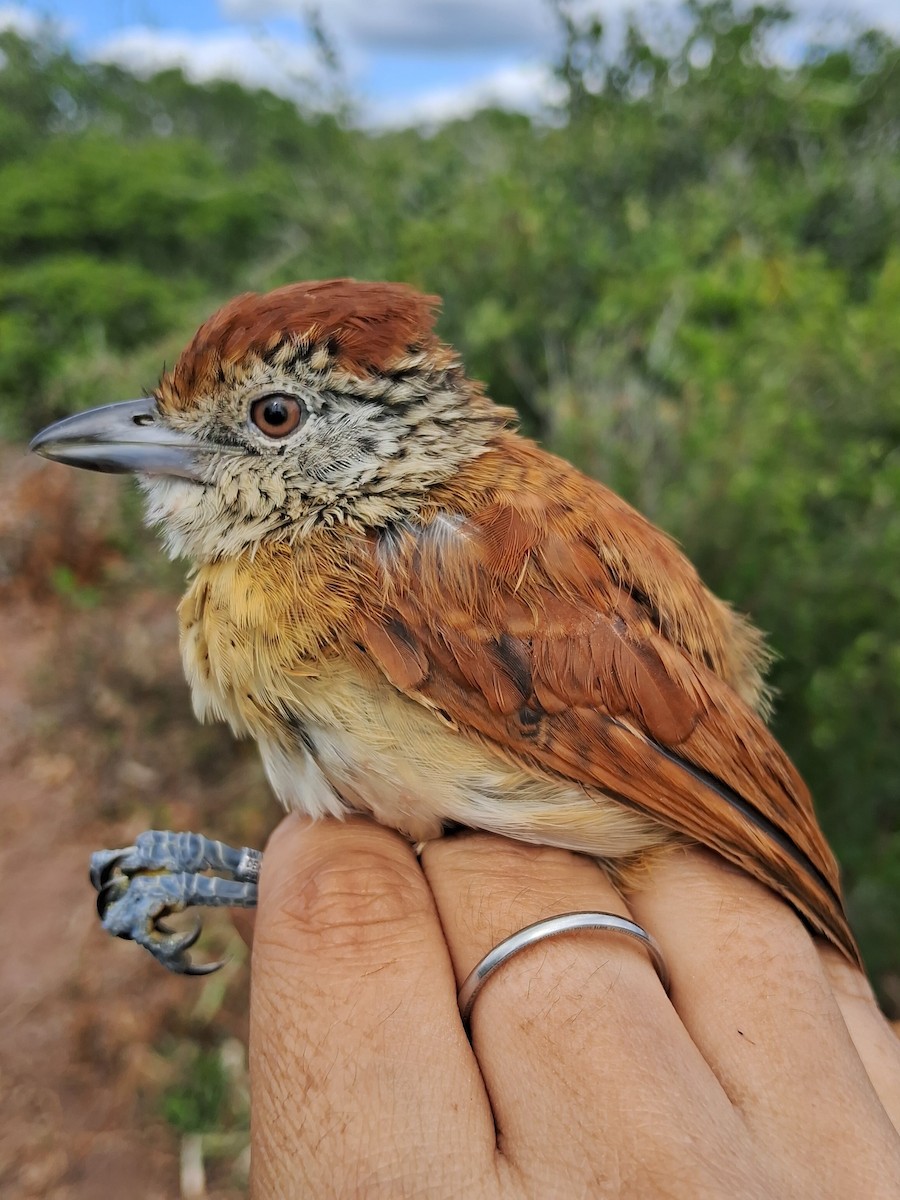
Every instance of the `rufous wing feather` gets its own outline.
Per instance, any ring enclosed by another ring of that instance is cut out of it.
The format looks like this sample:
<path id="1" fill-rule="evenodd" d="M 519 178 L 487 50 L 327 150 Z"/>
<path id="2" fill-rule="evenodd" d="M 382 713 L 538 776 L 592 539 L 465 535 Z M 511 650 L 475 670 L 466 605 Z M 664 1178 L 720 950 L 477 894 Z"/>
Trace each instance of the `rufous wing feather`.
<path id="1" fill-rule="evenodd" d="M 760 669 L 764 656 L 754 631 L 702 586 L 693 568 L 668 539 L 610 492 L 513 434 L 469 467 L 470 476 L 436 491 L 422 523 L 391 532 L 389 544 L 373 536 L 366 544 L 378 599 L 356 616 L 353 638 L 398 689 L 447 715 L 460 731 L 530 769 L 601 790 L 715 851 L 770 886 L 855 963 L 860 958 L 842 906 L 837 865 L 816 822 L 808 790 L 754 708 L 765 708 Z"/>

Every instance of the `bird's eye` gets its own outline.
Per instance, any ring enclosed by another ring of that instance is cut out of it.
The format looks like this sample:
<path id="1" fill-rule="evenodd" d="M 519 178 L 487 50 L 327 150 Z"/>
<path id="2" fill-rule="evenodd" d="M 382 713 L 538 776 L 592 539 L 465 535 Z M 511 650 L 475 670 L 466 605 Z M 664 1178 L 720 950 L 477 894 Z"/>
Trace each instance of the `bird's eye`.
<path id="1" fill-rule="evenodd" d="M 250 406 L 250 421 L 269 438 L 282 438 L 294 431 L 300 424 L 303 414 L 303 407 L 298 399 L 284 395 L 270 395 L 257 400 Z"/>

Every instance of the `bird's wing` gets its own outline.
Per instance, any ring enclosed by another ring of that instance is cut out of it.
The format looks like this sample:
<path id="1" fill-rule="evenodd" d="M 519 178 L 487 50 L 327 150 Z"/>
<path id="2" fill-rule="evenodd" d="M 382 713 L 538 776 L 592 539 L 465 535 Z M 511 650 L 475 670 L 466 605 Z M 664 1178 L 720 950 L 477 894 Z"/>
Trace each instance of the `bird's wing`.
<path id="1" fill-rule="evenodd" d="M 760 719 L 707 662 L 722 670 L 724 606 L 701 587 L 693 569 L 681 555 L 672 585 L 702 589 L 684 602 L 694 626 L 689 638 L 669 621 L 670 629 L 638 580 L 609 568 L 609 545 L 598 548 L 591 506 L 602 505 L 612 495 L 580 476 L 584 484 L 579 521 L 566 524 L 546 510 L 555 500 L 493 491 L 486 504 L 462 518 L 433 512 L 427 524 L 405 528 L 366 543 L 381 596 L 356 616 L 353 639 L 396 688 L 447 715 L 462 733 L 485 742 L 517 763 L 601 790 L 713 850 L 773 888 L 855 963 L 860 958 L 843 909 L 837 865 L 816 822 L 809 793 L 795 768 Z M 651 526 L 645 525 L 671 552 L 678 551 Z"/>

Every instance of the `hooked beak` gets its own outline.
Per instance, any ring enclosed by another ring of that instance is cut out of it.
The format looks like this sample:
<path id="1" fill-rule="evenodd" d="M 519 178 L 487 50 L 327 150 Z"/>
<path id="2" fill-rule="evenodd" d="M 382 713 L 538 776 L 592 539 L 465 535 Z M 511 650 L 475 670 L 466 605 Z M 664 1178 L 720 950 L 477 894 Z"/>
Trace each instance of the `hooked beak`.
<path id="1" fill-rule="evenodd" d="M 155 400 L 150 398 L 115 403 L 76 414 L 52 424 L 37 434 L 30 444 L 30 450 L 58 462 L 100 472 L 161 474 L 201 481 L 201 462 L 214 448 L 197 443 L 191 436 L 162 424 Z"/>

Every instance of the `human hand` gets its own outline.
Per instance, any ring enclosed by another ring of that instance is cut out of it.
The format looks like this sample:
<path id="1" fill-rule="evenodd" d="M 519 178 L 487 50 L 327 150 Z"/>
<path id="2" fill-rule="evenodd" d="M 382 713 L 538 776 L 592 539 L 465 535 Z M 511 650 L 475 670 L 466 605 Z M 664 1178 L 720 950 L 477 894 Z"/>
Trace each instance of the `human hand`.
<path id="1" fill-rule="evenodd" d="M 674 850 L 653 865 L 641 890 L 624 901 L 597 867 L 584 857 L 476 833 L 429 843 L 420 862 L 400 836 L 364 820 L 313 823 L 292 816 L 278 830 L 267 850 L 255 927 L 251 1010 L 252 1194 L 262 1200 L 307 1196 L 524 1197 L 755 1198 L 900 1196 L 900 1045 L 876 1007 L 868 985 L 834 950 L 811 939 L 790 909 L 759 884 L 702 850 Z M 668 999 L 642 947 L 615 933 L 581 931 L 525 949 L 502 966 L 474 1003 L 469 1043 L 457 1012 L 456 989 L 484 954 L 509 934 L 541 918 L 579 910 L 605 910 L 634 918 L 659 942 L 673 981 Z"/>

